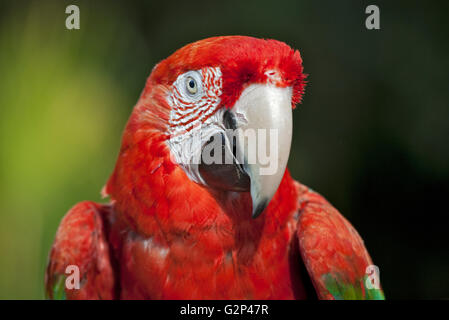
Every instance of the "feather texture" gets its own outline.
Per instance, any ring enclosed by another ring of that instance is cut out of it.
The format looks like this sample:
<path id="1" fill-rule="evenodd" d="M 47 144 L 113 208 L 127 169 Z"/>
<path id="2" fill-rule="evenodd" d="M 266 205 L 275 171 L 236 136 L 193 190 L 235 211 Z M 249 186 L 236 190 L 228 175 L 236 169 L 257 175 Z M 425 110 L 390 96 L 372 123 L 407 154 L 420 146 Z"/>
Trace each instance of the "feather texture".
<path id="1" fill-rule="evenodd" d="M 282 87 L 292 87 L 292 106 L 301 100 L 305 82 L 300 54 L 282 42 L 237 36 L 209 38 L 186 46 L 158 64 L 153 70 L 126 126 L 115 168 L 102 194 L 110 197 L 111 201 L 107 206 L 83 201 L 69 211 L 60 224 L 50 256 L 46 277 L 47 294 L 50 298 L 89 299 L 230 299 L 383 298 L 382 290 L 367 291 L 364 280 L 366 267 L 372 263 L 360 237 L 346 219 L 322 197 L 292 179 L 287 169 L 273 198 L 261 216 L 256 219 L 251 218 L 252 204 L 250 192 L 225 192 L 212 189 L 192 181 L 183 169 L 172 160 L 168 143 L 172 106 L 169 102 L 173 97 L 172 85 L 179 75 L 189 70 L 220 70 L 220 108 L 230 108 L 247 85 L 254 83 L 269 83 Z M 80 290 L 62 288 L 67 265 L 79 266 L 81 277 Z"/>

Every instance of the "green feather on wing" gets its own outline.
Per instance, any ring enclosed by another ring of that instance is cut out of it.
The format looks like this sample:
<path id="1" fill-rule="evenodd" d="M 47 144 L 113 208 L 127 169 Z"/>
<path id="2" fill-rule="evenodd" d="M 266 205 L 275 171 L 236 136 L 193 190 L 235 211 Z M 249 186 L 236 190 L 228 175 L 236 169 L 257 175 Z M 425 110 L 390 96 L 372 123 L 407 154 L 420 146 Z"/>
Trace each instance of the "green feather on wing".
<path id="1" fill-rule="evenodd" d="M 55 276 L 51 290 L 52 297 L 49 297 L 47 291 L 47 299 L 60 300 L 66 300 L 65 284 L 66 276 L 64 275 L 57 275 L 59 276 Z"/>
<path id="2" fill-rule="evenodd" d="M 356 282 L 357 285 L 352 284 L 333 274 L 328 273 L 323 276 L 324 284 L 326 288 L 333 297 L 337 300 L 384 300 L 385 298 L 382 289 L 371 288 L 367 288 L 366 284 L 369 276 L 364 276 L 363 278 Z"/>

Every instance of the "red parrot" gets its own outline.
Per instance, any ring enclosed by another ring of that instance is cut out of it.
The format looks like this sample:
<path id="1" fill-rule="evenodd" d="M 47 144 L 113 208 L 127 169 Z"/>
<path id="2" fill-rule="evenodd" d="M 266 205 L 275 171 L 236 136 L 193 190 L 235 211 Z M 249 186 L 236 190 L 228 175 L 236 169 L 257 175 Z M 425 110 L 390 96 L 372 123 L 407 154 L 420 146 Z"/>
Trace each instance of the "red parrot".
<path id="1" fill-rule="evenodd" d="M 51 250 L 45 279 L 47 297 L 52 298 L 86 299 L 383 299 L 382 288 L 373 285 L 368 270 L 373 263 L 358 233 L 342 215 L 320 195 L 292 179 L 286 167 L 292 138 L 292 111 L 304 94 L 305 78 L 300 53 L 282 42 L 242 36 L 225 36 L 206 39 L 185 46 L 155 66 L 124 130 L 121 147 L 114 171 L 103 190 L 103 196 L 110 196 L 110 204 L 100 204 L 87 201 L 76 204 L 62 219 Z M 251 142 L 246 133 L 260 129 L 273 130 L 277 139 L 269 143 L 264 140 L 257 146 L 268 147 L 276 152 L 274 172 L 263 173 L 264 164 L 255 158 Z M 69 265 L 79 269 L 79 288 L 66 286 Z M 207 148 L 214 150 L 210 155 L 226 161 L 206 162 Z M 226 156 L 217 154 L 221 149 Z"/>

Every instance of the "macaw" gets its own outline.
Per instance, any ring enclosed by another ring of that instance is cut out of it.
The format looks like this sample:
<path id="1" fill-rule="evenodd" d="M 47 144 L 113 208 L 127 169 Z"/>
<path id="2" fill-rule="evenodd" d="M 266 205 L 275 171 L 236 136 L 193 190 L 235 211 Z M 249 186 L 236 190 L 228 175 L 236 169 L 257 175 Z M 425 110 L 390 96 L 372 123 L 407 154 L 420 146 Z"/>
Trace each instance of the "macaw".
<path id="1" fill-rule="evenodd" d="M 292 137 L 292 109 L 301 101 L 306 82 L 300 53 L 282 42 L 243 36 L 221 36 L 202 40 L 186 45 L 154 67 L 125 127 L 116 166 L 102 192 L 110 201 L 106 204 L 85 201 L 77 204 L 66 214 L 59 225 L 51 251 L 45 277 L 47 298 L 87 299 L 384 299 L 381 286 L 372 286 L 367 271 L 373 264 L 360 236 L 350 223 L 322 196 L 294 180 L 286 168 Z M 272 144 L 277 155 L 277 165 L 274 172 L 262 175 L 263 164 L 255 158 L 249 141 L 242 134 L 252 129 L 276 130 L 277 138 Z M 203 157 L 203 151 L 212 144 L 231 154 L 230 161 L 221 162 L 193 161 Z M 79 282 L 76 287 L 67 286 L 69 266 L 75 266 L 79 273 Z M 229 130 L 239 133 L 229 138 Z"/>

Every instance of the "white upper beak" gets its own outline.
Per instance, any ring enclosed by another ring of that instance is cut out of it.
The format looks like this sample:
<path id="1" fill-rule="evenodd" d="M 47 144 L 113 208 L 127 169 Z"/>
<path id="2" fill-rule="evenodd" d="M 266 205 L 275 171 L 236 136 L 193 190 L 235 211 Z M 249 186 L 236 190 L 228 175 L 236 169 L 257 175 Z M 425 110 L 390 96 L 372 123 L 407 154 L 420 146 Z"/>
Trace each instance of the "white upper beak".
<path id="1" fill-rule="evenodd" d="M 250 178 L 250 189 L 253 207 L 253 217 L 257 217 L 266 207 L 274 195 L 282 180 L 288 161 L 292 137 L 292 87 L 281 88 L 271 84 L 253 84 L 244 89 L 244 90 L 232 109 L 237 119 L 237 145 L 243 157 L 243 167 Z"/>

